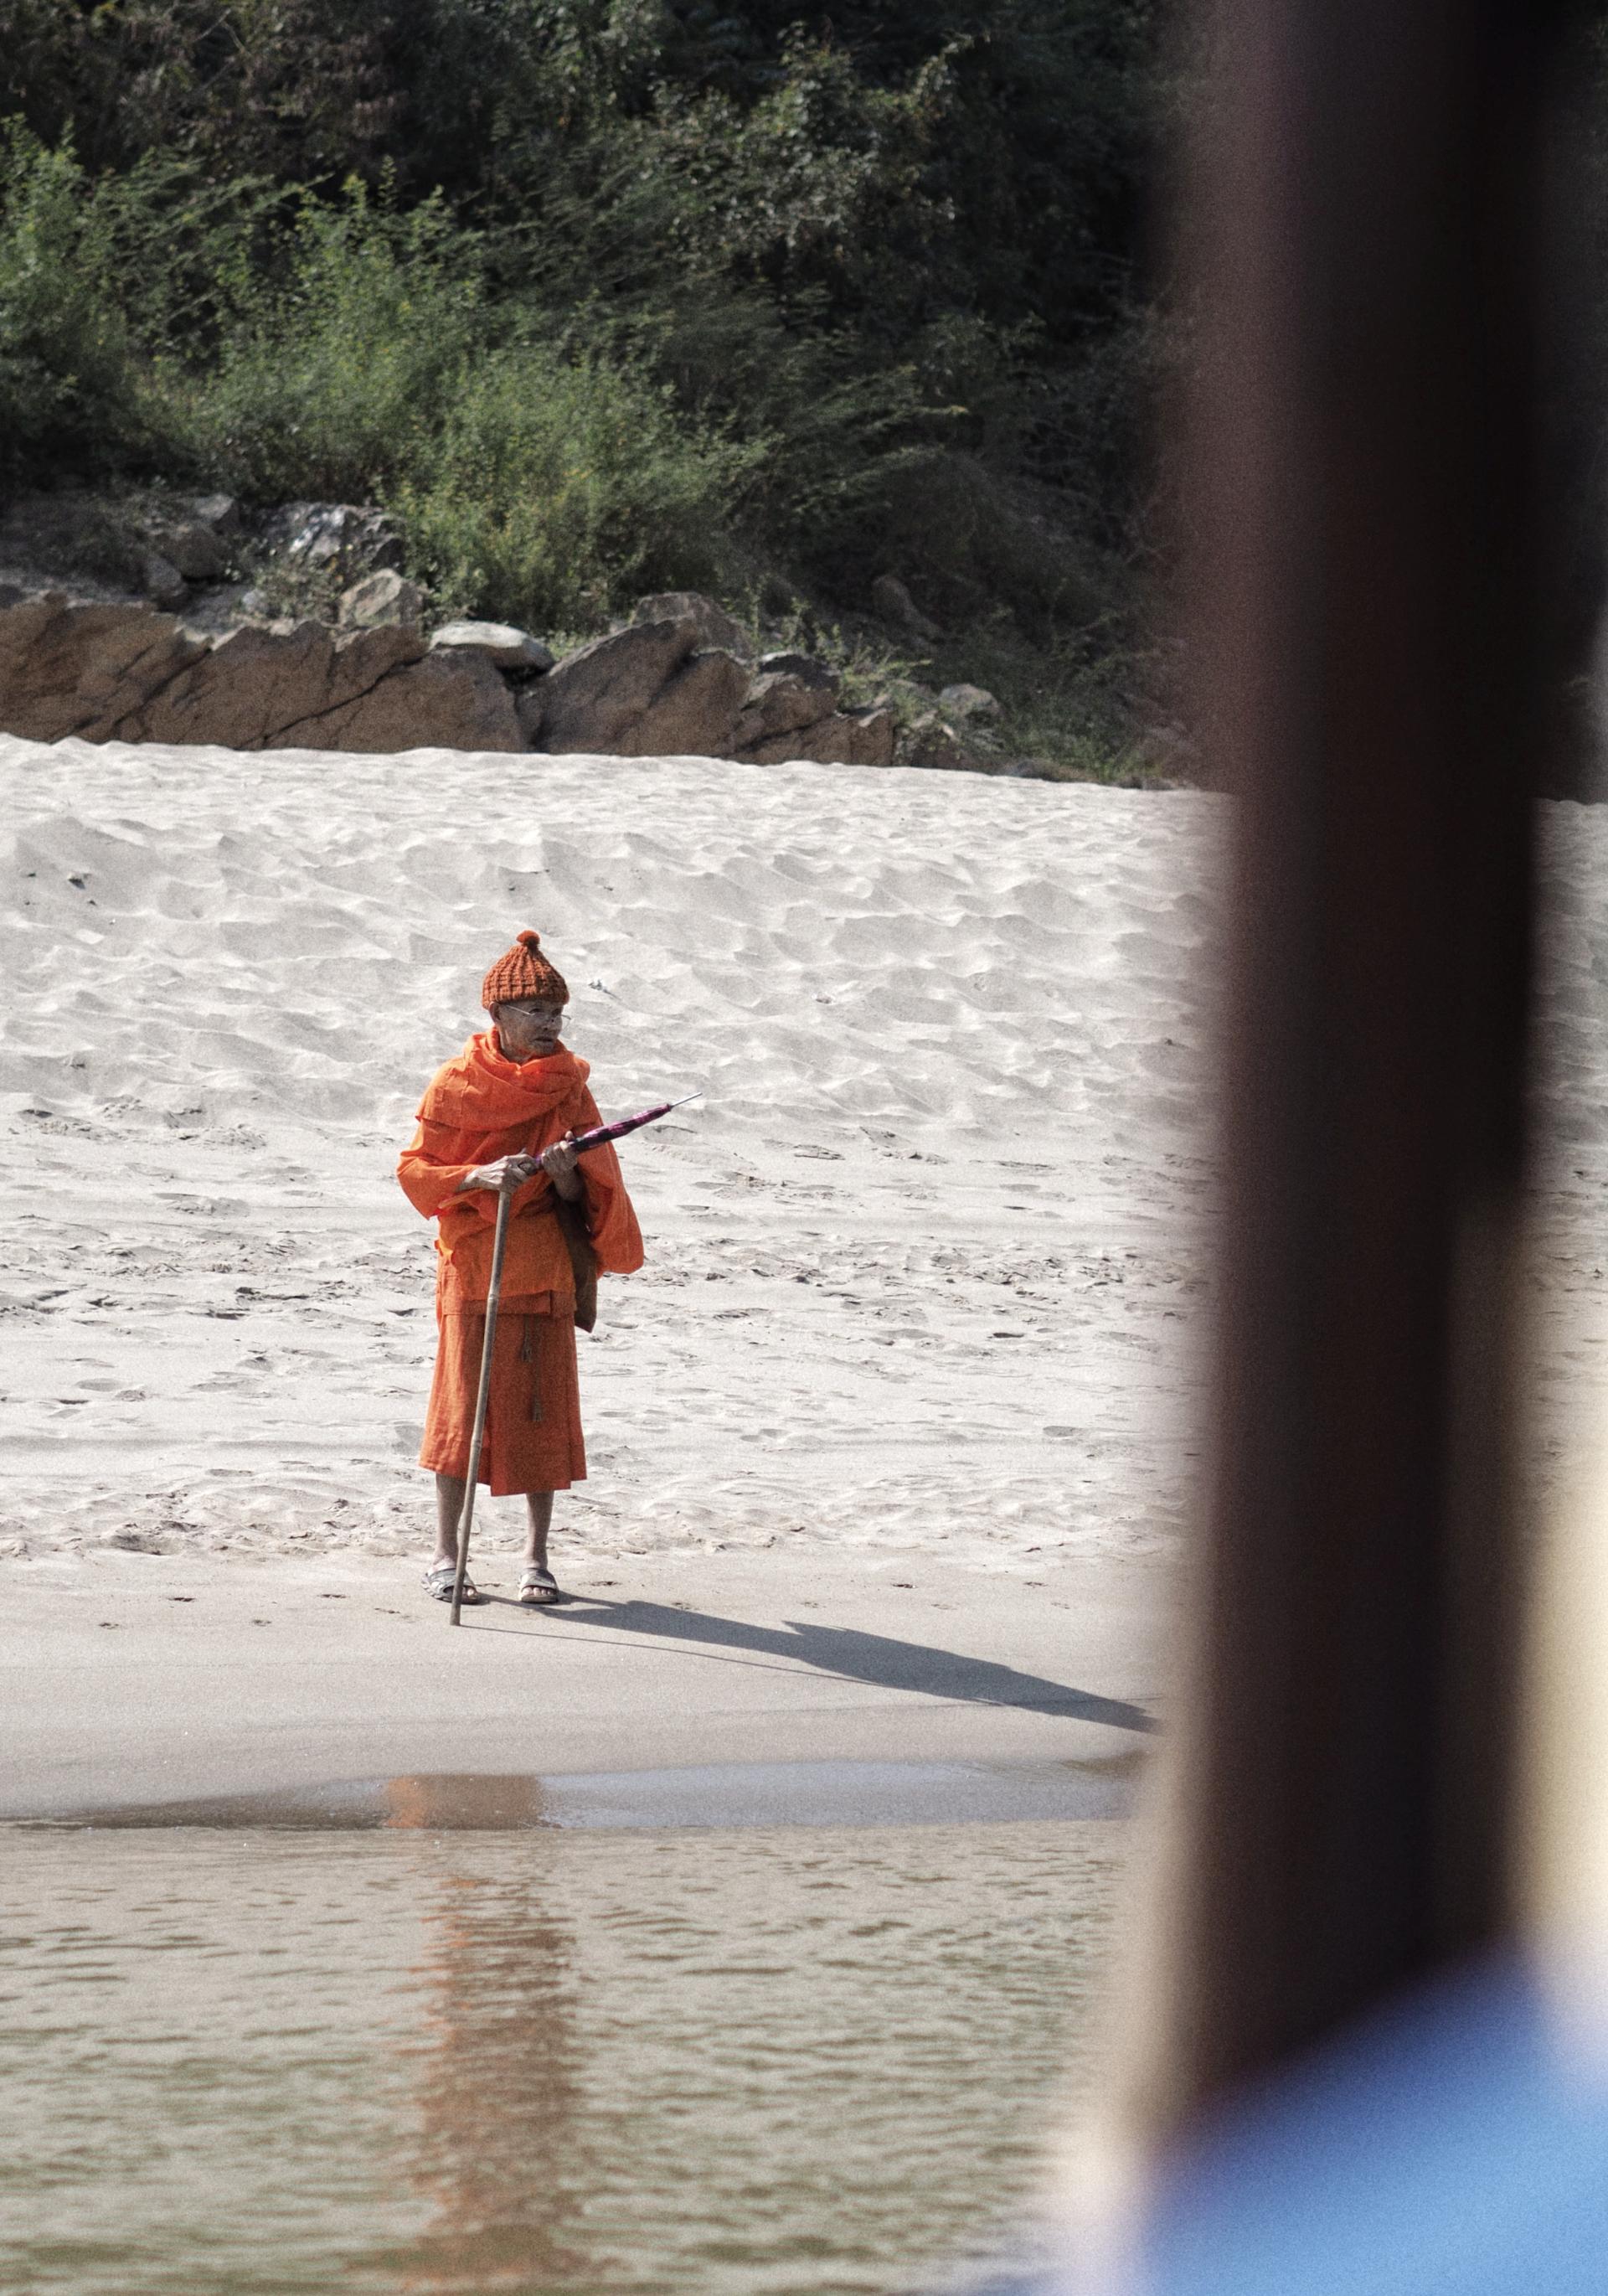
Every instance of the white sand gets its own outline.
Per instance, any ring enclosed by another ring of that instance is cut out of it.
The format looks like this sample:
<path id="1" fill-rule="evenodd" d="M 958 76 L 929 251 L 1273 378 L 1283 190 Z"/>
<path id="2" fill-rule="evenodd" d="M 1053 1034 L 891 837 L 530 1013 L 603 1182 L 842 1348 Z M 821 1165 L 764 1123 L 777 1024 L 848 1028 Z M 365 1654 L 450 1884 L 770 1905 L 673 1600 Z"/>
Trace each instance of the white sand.
<path id="1" fill-rule="evenodd" d="M 0 741 L 9 815 L 0 1095 L 11 1220 L 0 1317 L 5 1333 L 0 1548 L 14 1555 L 140 1543 L 166 1553 L 414 1552 L 429 1514 L 414 1454 L 433 1343 L 430 1235 L 391 1177 L 423 1083 L 476 1024 L 480 972 L 521 924 L 537 924 L 575 992 L 571 1036 L 610 1113 L 703 1085 L 707 1099 L 625 1147 L 650 1256 L 640 1276 L 605 1284 L 600 1335 L 582 1349 L 593 1479 L 559 1505 L 562 1560 L 734 1547 L 929 1552 L 1030 1579 L 1058 1558 L 1162 1554 L 1175 1542 L 1188 1499 L 1203 1350 L 1210 960 L 1226 809 L 1214 799 L 936 775 L 668 761 L 234 753 Z M 1608 813 L 1549 807 L 1547 882 L 1559 903 L 1543 1001 L 1555 1148 L 1538 1177 L 1541 1456 L 1551 1469 L 1604 1359 L 1602 1188 L 1608 1173 Z M 482 1510 L 484 1552 L 513 1543 L 519 1506 Z"/>
<path id="2" fill-rule="evenodd" d="M 433 1346 L 431 1233 L 396 1188 L 392 1167 L 426 1078 L 477 1024 L 480 976 L 520 926 L 535 923 L 572 985 L 571 1030 L 609 1114 L 704 1086 L 708 1098 L 625 1147 L 650 1258 L 639 1277 L 605 1283 L 599 1337 L 581 1349 L 592 1480 L 558 1505 L 562 1558 L 796 1543 L 939 1552 L 1030 1577 L 1054 1557 L 1159 1553 L 1176 1538 L 1188 1488 L 1205 1161 L 1202 1034 L 1221 808 L 1214 800 L 908 772 L 416 753 L 398 758 L 0 742 L 9 820 L 0 1092 L 10 1211 L 0 1542 L 11 1554 L 140 1543 L 164 1552 L 414 1551 L 430 1499 L 414 1460 Z M 481 1513 L 485 1552 L 512 1544 L 521 1509 L 505 1501 Z"/>

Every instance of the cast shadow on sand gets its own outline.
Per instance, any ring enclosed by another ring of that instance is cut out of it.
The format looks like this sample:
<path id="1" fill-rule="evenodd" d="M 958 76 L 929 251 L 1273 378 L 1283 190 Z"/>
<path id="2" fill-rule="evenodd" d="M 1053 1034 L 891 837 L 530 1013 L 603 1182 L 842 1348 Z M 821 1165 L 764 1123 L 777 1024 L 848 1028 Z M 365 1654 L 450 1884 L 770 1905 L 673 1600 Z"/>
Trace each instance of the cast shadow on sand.
<path id="1" fill-rule="evenodd" d="M 1151 1734 L 1160 1727 L 1155 1718 L 1137 1705 L 1087 1693 L 994 1661 L 857 1629 L 793 1620 L 774 1628 L 641 1600 L 615 1603 L 588 1598 L 566 1602 L 562 1615 L 565 1625 L 599 1625 L 631 1633 L 726 1648 L 802 1663 L 839 1677 L 948 1700 L 997 1706 L 1097 1723 L 1138 1734 Z"/>

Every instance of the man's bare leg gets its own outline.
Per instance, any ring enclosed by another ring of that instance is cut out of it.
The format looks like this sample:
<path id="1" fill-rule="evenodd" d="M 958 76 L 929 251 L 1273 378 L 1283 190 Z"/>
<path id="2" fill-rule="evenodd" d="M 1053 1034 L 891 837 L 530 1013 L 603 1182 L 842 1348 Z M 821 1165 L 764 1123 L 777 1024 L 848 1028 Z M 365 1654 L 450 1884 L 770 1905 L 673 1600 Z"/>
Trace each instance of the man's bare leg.
<path id="1" fill-rule="evenodd" d="M 526 1494 L 529 1521 L 525 1556 L 526 1562 L 544 1570 L 547 1568 L 547 1543 L 551 1522 L 554 1494 L 550 1491 L 533 1491 Z"/>
<path id="2" fill-rule="evenodd" d="M 462 1513 L 465 1492 L 465 1480 L 438 1472 L 435 1477 L 437 1502 L 437 1537 L 431 1568 L 443 1562 L 455 1566 L 457 1556 L 457 1530 Z"/>
<path id="3" fill-rule="evenodd" d="M 462 1514 L 465 1488 L 464 1480 L 438 1472 L 435 1477 L 437 1501 L 437 1537 L 431 1568 L 443 1563 L 455 1566 L 457 1556 L 457 1531 Z M 547 1568 L 547 1548 L 554 1495 L 550 1490 L 526 1493 L 528 1521 L 524 1562 L 544 1570 Z"/>

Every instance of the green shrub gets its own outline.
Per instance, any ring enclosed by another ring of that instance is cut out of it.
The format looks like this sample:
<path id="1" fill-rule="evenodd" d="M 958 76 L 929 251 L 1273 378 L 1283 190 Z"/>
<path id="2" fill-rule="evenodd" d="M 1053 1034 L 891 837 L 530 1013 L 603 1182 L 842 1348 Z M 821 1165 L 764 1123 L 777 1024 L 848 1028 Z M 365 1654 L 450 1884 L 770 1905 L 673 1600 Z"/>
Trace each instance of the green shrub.
<path id="1" fill-rule="evenodd" d="M 583 353 L 568 357 L 532 336 L 490 355 L 465 374 L 441 425 L 390 498 L 406 521 L 414 562 L 446 604 L 547 629 L 595 627 L 610 610 L 649 588 L 718 585 L 729 551 L 728 521 L 754 456 L 677 414 L 669 390 L 632 368 Z"/>
<path id="2" fill-rule="evenodd" d="M 262 269 L 243 272 L 219 313 L 217 340 L 199 364 L 164 361 L 160 382 L 167 422 L 194 467 L 260 501 L 300 497 L 363 499 L 383 491 L 418 460 L 493 335 L 474 235 L 457 227 L 434 200 L 401 215 L 354 183 L 336 207 L 305 200 Z"/>
<path id="3" fill-rule="evenodd" d="M 141 397 L 130 332 L 111 289 L 111 250 L 105 225 L 70 148 L 48 152 L 28 131 L 17 129 L 0 155 L 0 454 L 12 479 L 63 465 L 79 474 L 110 467 L 142 434 Z"/>

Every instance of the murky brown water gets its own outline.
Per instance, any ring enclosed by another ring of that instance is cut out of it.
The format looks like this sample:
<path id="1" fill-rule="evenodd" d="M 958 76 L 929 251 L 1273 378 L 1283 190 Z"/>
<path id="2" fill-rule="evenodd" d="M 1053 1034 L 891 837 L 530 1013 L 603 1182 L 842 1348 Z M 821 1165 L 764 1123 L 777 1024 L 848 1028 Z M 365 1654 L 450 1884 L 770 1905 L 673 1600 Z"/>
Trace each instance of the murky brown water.
<path id="1" fill-rule="evenodd" d="M 0 2287 L 93 2296 L 526 2292 L 528 2296 L 822 2296 L 908 2289 L 959 2254 L 983 2253 L 1033 2188 L 1052 2101 L 1087 2062 L 1127 1828 L 1109 1821 L 703 1830 L 436 1831 L 399 1781 L 387 1830 L 4 1831 L 0 1953 Z"/>

